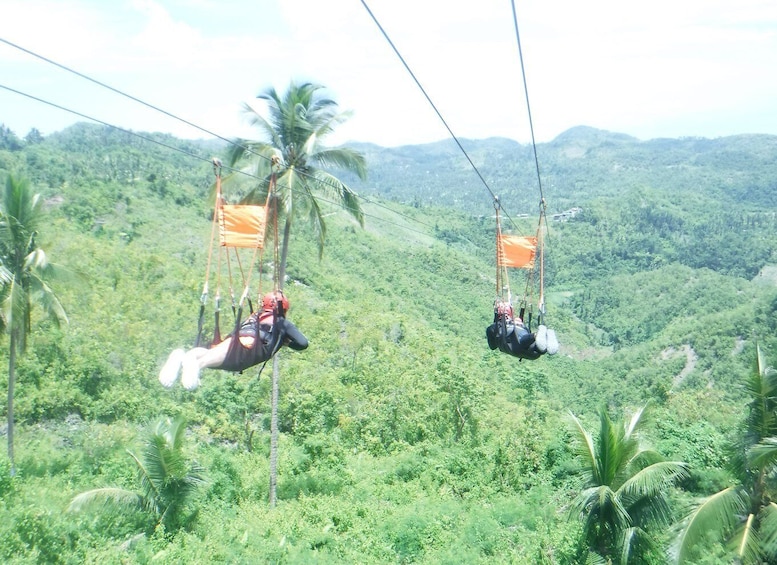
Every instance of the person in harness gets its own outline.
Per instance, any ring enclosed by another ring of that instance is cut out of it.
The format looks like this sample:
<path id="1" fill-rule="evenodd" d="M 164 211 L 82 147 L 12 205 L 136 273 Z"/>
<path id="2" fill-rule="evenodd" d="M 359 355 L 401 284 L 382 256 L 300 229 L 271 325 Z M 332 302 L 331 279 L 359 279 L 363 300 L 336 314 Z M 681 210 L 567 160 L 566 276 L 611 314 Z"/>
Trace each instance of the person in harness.
<path id="1" fill-rule="evenodd" d="M 514 317 L 512 303 L 498 300 L 495 304 L 494 313 L 494 322 L 486 328 L 486 335 L 489 347 L 493 350 L 498 348 L 502 352 L 512 355 L 521 359 L 536 359 L 545 354 L 554 355 L 558 352 L 559 346 L 554 329 L 550 330 L 544 325 L 540 325 L 536 333 L 532 333 L 524 324 L 520 317 Z"/>
<path id="2" fill-rule="evenodd" d="M 188 390 L 195 390 L 200 385 L 200 373 L 202 369 L 209 368 L 238 372 L 271 359 L 283 345 L 298 351 L 308 348 L 308 339 L 284 316 L 290 305 L 288 299 L 279 291 L 274 291 L 263 296 L 261 310 L 253 313 L 232 333 L 219 343 L 210 348 L 196 347 L 186 351 L 179 349 L 173 350 L 159 373 L 159 381 L 166 388 L 171 388 L 178 379 L 180 373 L 182 387 Z"/>

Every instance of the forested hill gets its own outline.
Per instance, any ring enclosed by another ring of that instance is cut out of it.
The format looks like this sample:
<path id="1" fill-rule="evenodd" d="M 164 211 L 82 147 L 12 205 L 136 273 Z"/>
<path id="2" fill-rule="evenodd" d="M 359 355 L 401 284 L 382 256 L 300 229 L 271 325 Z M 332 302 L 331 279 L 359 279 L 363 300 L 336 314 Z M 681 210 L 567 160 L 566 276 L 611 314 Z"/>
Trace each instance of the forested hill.
<path id="1" fill-rule="evenodd" d="M 606 289 L 617 275 L 629 277 L 679 267 L 709 270 L 723 276 L 753 280 L 776 264 L 777 236 L 777 137 L 758 135 L 710 139 L 663 139 L 640 141 L 625 135 L 578 126 L 537 147 L 542 183 L 550 215 L 575 207 L 582 209 L 570 222 L 549 221 L 547 278 L 550 288 L 563 289 Z M 173 218 L 184 210 L 206 217 L 213 178 L 211 158 L 224 152 L 223 141 L 182 141 L 167 135 L 142 133 L 137 135 L 100 126 L 80 124 L 46 137 L 29 135 L 21 140 L 4 127 L 0 133 L 0 170 L 23 172 L 70 223 L 87 234 L 117 236 L 132 241 L 149 221 L 142 210 L 153 210 Z M 369 181 L 352 185 L 362 194 L 402 205 L 393 219 L 412 230 L 433 228 L 431 237 L 466 253 L 489 257 L 493 240 L 493 206 L 490 196 L 455 143 L 449 140 L 425 145 L 389 148 L 354 143 L 368 157 Z M 471 158 L 517 223 L 506 227 L 529 233 L 534 231 L 539 193 L 532 148 L 504 138 L 462 142 Z M 589 298 L 601 309 L 616 301 L 606 296 Z M 371 221 L 386 234 L 392 222 Z M 605 335 L 604 342 L 624 342 L 623 336 Z M 578 294 L 569 302 L 586 312 Z M 406 216 L 415 217 L 418 223 L 407 223 Z"/>
<path id="2" fill-rule="evenodd" d="M 701 205 L 714 209 L 740 206 L 752 210 L 777 206 L 777 136 L 743 135 L 712 139 L 696 138 L 639 140 L 626 135 L 580 126 L 562 133 L 551 142 L 538 144 L 536 149 L 543 189 L 551 213 L 559 212 L 575 206 L 585 206 L 597 199 L 622 199 L 635 190 L 650 191 L 669 205 L 695 207 Z M 493 210 L 488 191 L 453 139 L 430 144 L 389 148 L 357 143 L 352 145 L 366 154 L 370 165 L 369 181 L 359 188 L 407 204 L 452 206 L 486 214 Z M 501 198 L 505 207 L 515 213 L 536 214 L 539 190 L 533 149 L 531 145 L 500 138 L 459 141 L 493 192 Z"/>
<path id="3" fill-rule="evenodd" d="M 549 221 L 547 260 L 547 319 L 562 341 L 560 355 L 525 362 L 488 349 L 483 330 L 491 322 L 495 283 L 493 206 L 488 193 L 452 141 L 399 149 L 353 144 L 367 155 L 370 181 L 357 187 L 366 215 L 363 229 L 339 208 L 322 201 L 328 228 L 323 256 L 301 217 L 293 228 L 286 287 L 292 306 L 288 316 L 311 340 L 308 350 L 281 352 L 279 507 L 268 508 L 269 369 L 233 374 L 205 370 L 199 390 L 163 389 L 156 376 L 169 351 L 193 343 L 211 232 L 212 156 L 223 156 L 224 143 L 181 140 L 155 133 L 134 134 L 80 123 L 57 134 L 20 137 L 0 127 L 0 179 L 9 172 L 29 178 L 45 200 L 47 219 L 36 238 L 52 260 L 82 275 L 56 287 L 71 321 L 61 330 L 46 324 L 35 311 L 29 349 L 19 360 L 16 399 L 18 476 L 11 480 L 5 459 L 0 460 L 0 561 L 11 563 L 492 563 L 581 563 L 580 524 L 568 514 L 582 468 L 571 440 L 570 411 L 594 432 L 603 406 L 616 418 L 649 403 L 648 439 L 665 458 L 689 463 L 689 478 L 670 494 L 678 516 L 688 503 L 730 485 L 727 444 L 747 413 L 743 383 L 752 372 L 757 342 L 770 360 L 777 359 L 777 204 L 774 200 L 777 138 L 768 136 L 644 141 L 588 128 L 576 128 L 537 148 L 549 214 L 580 206 L 582 211 L 567 221 Z M 187 419 L 184 456 L 201 464 L 207 481 L 191 492 L 168 527 L 159 526 L 150 506 L 120 513 L 105 506 L 77 513 L 63 513 L 76 494 L 99 487 L 144 488 L 128 450 L 142 458 L 150 422 L 175 415 Z M 467 151 L 515 221 L 514 231 L 533 232 L 538 196 L 531 147 L 504 139 L 464 140 Z M 651 565 L 663 564 L 671 531 L 658 532 Z M 723 548 L 710 546 L 707 564 L 722 563 Z M 515 271 L 512 290 L 520 297 L 526 279 Z M 0 366 L 7 366 L 8 340 L 0 340 Z"/>
<path id="4" fill-rule="evenodd" d="M 555 272 L 561 282 L 597 278 L 603 273 L 647 271 L 671 262 L 751 278 L 774 261 L 777 196 L 777 136 L 744 135 L 713 139 L 698 138 L 639 140 L 626 135 L 581 126 L 568 130 L 549 143 L 537 145 L 541 182 L 549 216 L 575 208 L 583 209 L 576 219 L 591 245 L 573 241 L 577 249 L 566 249 L 564 255 L 575 256 L 582 271 Z M 367 155 L 370 166 L 368 183 L 353 182 L 363 192 L 414 206 L 448 206 L 487 218 L 494 214 L 490 190 L 498 195 L 507 214 L 537 216 L 540 193 L 532 146 L 505 139 L 461 140 L 466 152 L 488 185 L 487 189 L 453 139 L 425 145 L 391 148 L 354 144 Z M 556 245 L 566 246 L 570 241 L 560 237 Z"/>

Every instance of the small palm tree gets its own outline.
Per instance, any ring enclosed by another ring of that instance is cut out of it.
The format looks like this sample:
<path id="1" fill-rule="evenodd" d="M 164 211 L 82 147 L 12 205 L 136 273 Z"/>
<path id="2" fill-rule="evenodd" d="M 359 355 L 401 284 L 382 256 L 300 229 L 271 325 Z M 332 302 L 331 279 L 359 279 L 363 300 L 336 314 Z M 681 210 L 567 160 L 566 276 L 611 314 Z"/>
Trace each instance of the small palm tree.
<path id="1" fill-rule="evenodd" d="M 336 102 L 320 95 L 323 86 L 311 83 L 297 84 L 292 81 L 282 98 L 273 87 L 258 95 L 259 99 L 267 103 L 269 118 L 264 117 L 249 105 L 244 105 L 251 124 L 257 127 L 265 139 L 257 141 L 238 140 L 233 144 L 227 159 L 230 167 L 242 162 L 244 171 L 264 180 L 246 198 L 246 202 L 265 202 L 272 168 L 277 167 L 276 192 L 278 216 L 283 216 L 283 232 L 279 265 L 275 265 L 281 290 L 285 280 L 289 241 L 295 216 L 302 216 L 311 224 L 317 236 L 319 256 L 323 253 L 326 228 L 319 195 L 332 199 L 341 205 L 363 226 L 363 215 L 357 195 L 341 180 L 326 170 L 332 168 L 356 173 L 361 179 L 366 179 L 366 163 L 363 155 L 347 147 L 327 148 L 322 143 L 337 125 L 347 120 L 351 114 L 339 111 Z M 271 412 L 270 473 L 269 500 L 272 506 L 276 504 L 279 374 L 279 358 L 277 354 L 273 360 Z"/>
<path id="2" fill-rule="evenodd" d="M 737 479 L 737 483 L 703 500 L 686 519 L 674 549 L 676 563 L 687 563 L 698 553 L 701 544 L 711 538 L 717 541 L 728 541 L 738 563 L 777 563 L 777 505 L 773 501 L 777 496 L 773 475 L 777 467 L 777 371 L 766 365 L 760 347 L 756 346 L 756 368 L 745 383 L 750 399 L 742 433 L 732 446 L 734 454 L 730 462 L 731 471 Z"/>
<path id="3" fill-rule="evenodd" d="M 666 527 L 671 521 L 671 514 L 665 493 L 670 485 L 688 474 L 685 463 L 664 461 L 657 452 L 641 448 L 638 436 L 645 408 L 636 412 L 628 422 L 613 422 L 604 408 L 599 412 L 600 428 L 599 435 L 595 440 L 573 414 L 572 418 L 578 442 L 578 456 L 583 465 L 583 488 L 571 505 L 572 515 L 583 522 L 583 540 L 588 549 L 590 562 L 637 563 L 644 552 L 655 549 L 656 543 L 651 533 L 652 528 Z"/>
<path id="4" fill-rule="evenodd" d="M 7 412 L 8 427 L 7 434 L 11 476 L 15 475 L 14 452 L 14 395 L 17 354 L 24 354 L 31 329 L 31 314 L 34 304 L 40 305 L 47 316 L 56 324 L 67 321 L 67 317 L 55 293 L 49 285 L 50 281 L 63 277 L 64 271 L 48 261 L 46 254 L 37 244 L 38 229 L 43 222 L 40 196 L 32 192 L 28 180 L 8 174 L 0 204 L 0 330 L 9 335 L 8 397 Z"/>
<path id="5" fill-rule="evenodd" d="M 156 517 L 156 525 L 164 524 L 168 528 L 175 525 L 179 512 L 198 486 L 203 482 L 200 465 L 187 461 L 183 452 L 183 442 L 185 431 L 185 420 L 179 417 L 172 420 L 168 418 L 159 420 L 154 424 L 145 444 L 142 459 L 127 451 L 137 467 L 141 493 L 117 487 L 108 487 L 95 489 L 84 492 L 73 498 L 68 508 L 69 513 L 79 511 L 87 506 L 99 503 L 110 505 L 119 508 L 133 508 L 149 512 Z"/>

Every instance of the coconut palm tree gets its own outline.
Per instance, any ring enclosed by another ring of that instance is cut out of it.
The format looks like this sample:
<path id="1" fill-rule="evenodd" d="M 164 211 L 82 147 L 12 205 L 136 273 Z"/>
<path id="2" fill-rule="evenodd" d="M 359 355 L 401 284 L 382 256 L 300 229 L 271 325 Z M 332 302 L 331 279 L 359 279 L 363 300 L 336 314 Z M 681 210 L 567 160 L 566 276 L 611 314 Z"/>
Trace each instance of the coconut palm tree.
<path id="1" fill-rule="evenodd" d="M 277 196 L 283 223 L 280 264 L 280 281 L 284 280 L 289 240 L 294 217 L 303 215 L 312 226 L 317 237 L 319 253 L 323 253 L 326 231 L 326 227 L 319 197 L 341 204 L 362 226 L 363 216 L 357 195 L 342 181 L 326 169 L 333 169 L 355 173 L 362 179 L 366 179 L 366 163 L 362 154 L 346 147 L 328 148 L 322 144 L 335 127 L 350 118 L 350 112 L 340 112 L 336 102 L 320 95 L 321 85 L 306 83 L 299 85 L 292 81 L 282 98 L 273 87 L 256 97 L 266 102 L 269 116 L 265 117 L 248 104 L 243 105 L 250 124 L 257 127 L 263 135 L 263 139 L 258 141 L 239 139 L 232 144 L 227 159 L 230 166 L 241 164 L 244 171 L 262 180 L 247 197 L 245 201 L 261 203 L 265 201 L 273 163 L 277 164 Z"/>
<path id="2" fill-rule="evenodd" d="M 77 512 L 88 506 L 100 503 L 120 508 L 131 508 L 149 512 L 156 517 L 156 525 L 163 524 L 167 527 L 175 526 L 180 510 L 196 489 L 203 482 L 201 466 L 187 460 L 183 451 L 183 443 L 186 426 L 185 420 L 181 417 L 161 419 L 154 423 L 145 442 L 142 458 L 137 457 L 134 453 L 127 451 L 137 467 L 140 492 L 114 487 L 97 488 L 82 493 L 73 498 L 68 508 L 68 512 Z"/>
<path id="3" fill-rule="evenodd" d="M 664 461 L 659 454 L 640 445 L 638 433 L 643 421 L 644 407 L 635 413 L 629 421 L 613 422 L 605 409 L 599 411 L 599 434 L 595 440 L 576 416 L 572 416 L 578 447 L 578 456 L 582 464 L 582 489 L 571 505 L 571 515 L 581 520 L 583 525 L 583 540 L 587 549 L 589 562 L 638 563 L 645 553 L 656 549 L 656 542 L 650 530 L 667 526 L 672 519 L 666 496 L 667 488 L 687 474 L 685 463 Z"/>
<path id="4" fill-rule="evenodd" d="M 31 313 L 34 305 L 39 305 L 47 316 L 56 324 L 67 321 L 67 316 L 55 293 L 49 285 L 51 281 L 63 277 L 64 271 L 49 262 L 45 252 L 37 244 L 38 229 L 43 222 L 40 196 L 32 193 L 28 179 L 7 175 L 0 205 L 0 330 L 9 336 L 8 394 L 7 415 L 8 424 L 7 435 L 11 476 L 15 475 L 14 452 L 14 394 L 17 355 L 24 354 L 31 329 Z"/>
<path id="5" fill-rule="evenodd" d="M 340 124 L 349 118 L 350 113 L 339 111 L 336 102 L 321 95 L 322 86 L 311 83 L 298 84 L 292 81 L 284 95 L 280 96 L 273 87 L 257 96 L 267 104 L 268 115 L 267 119 L 247 103 L 244 108 L 251 124 L 261 131 L 263 139 L 256 141 L 238 139 L 231 147 L 227 160 L 231 167 L 241 163 L 244 171 L 263 180 L 245 198 L 246 202 L 262 203 L 266 201 L 270 177 L 274 168 L 276 175 L 275 205 L 270 206 L 271 213 L 278 212 L 275 221 L 283 221 L 283 233 L 279 262 L 275 267 L 281 290 L 285 279 L 289 244 L 294 218 L 300 216 L 308 221 L 317 237 L 319 256 L 323 253 L 326 228 L 320 199 L 326 199 L 338 203 L 363 226 L 363 215 L 357 195 L 342 181 L 326 169 L 333 169 L 355 173 L 361 179 L 366 179 L 366 164 L 363 155 L 346 147 L 328 148 L 323 145 L 325 138 Z M 279 355 L 273 358 L 271 405 L 271 433 L 269 501 L 273 507 L 276 502 L 279 372 Z"/>
<path id="6" fill-rule="evenodd" d="M 705 549 L 701 545 L 710 539 L 729 542 L 734 557 L 740 564 L 777 563 L 777 505 L 773 501 L 777 496 L 774 473 L 777 468 L 777 371 L 766 365 L 760 347 L 756 346 L 756 365 L 745 384 L 750 400 L 742 432 L 732 446 L 734 454 L 729 465 L 738 482 L 701 501 L 686 518 L 673 550 L 676 563 L 687 563 Z"/>

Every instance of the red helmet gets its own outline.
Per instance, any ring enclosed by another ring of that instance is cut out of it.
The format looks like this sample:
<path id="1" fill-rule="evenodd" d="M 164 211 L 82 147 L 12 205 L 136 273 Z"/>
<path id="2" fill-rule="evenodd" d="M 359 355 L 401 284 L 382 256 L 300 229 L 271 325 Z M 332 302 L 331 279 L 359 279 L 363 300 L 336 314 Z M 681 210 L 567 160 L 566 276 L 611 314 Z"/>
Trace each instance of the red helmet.
<path id="1" fill-rule="evenodd" d="M 509 317 L 513 317 L 513 308 L 511 302 L 498 301 L 497 303 L 496 310 L 498 314 L 504 315 Z"/>
<path id="2" fill-rule="evenodd" d="M 262 302 L 263 309 L 268 310 L 274 310 L 278 304 L 281 306 L 283 312 L 288 311 L 290 304 L 288 298 L 280 291 L 274 291 L 264 295 Z"/>

